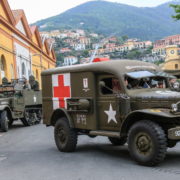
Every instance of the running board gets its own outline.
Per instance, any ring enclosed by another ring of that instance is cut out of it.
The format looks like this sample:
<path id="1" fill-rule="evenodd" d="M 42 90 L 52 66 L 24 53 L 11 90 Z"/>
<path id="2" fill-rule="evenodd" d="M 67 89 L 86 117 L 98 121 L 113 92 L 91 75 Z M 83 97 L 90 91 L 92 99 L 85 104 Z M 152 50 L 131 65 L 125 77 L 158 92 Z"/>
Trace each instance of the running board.
<path id="1" fill-rule="evenodd" d="M 90 130 L 89 135 L 98 136 L 98 135 L 101 136 L 106 136 L 111 137 L 120 138 L 120 132 L 107 131 L 103 131 L 99 130 L 100 131 L 91 131 Z"/>

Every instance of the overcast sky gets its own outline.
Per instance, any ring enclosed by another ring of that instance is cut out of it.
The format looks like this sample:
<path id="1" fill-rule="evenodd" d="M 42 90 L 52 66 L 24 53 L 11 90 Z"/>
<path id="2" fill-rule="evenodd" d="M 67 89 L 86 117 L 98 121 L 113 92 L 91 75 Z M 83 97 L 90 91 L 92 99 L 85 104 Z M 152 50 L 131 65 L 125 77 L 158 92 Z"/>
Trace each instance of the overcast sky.
<path id="1" fill-rule="evenodd" d="M 36 21 L 59 14 L 69 9 L 78 5 L 86 2 L 91 0 L 8 0 L 9 3 L 11 7 L 11 9 L 22 9 L 24 10 L 29 23 L 32 23 Z M 109 0 L 109 1 L 122 3 L 136 6 L 141 7 L 149 7 L 156 6 L 163 3 L 170 1 L 171 0 Z"/>

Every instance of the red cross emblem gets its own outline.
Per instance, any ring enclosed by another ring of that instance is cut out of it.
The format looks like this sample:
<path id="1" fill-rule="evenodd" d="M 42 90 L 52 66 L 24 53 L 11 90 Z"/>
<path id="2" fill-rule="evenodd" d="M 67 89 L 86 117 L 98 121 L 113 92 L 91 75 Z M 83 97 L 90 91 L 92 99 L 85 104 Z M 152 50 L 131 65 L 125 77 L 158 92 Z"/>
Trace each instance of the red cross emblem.
<path id="1" fill-rule="evenodd" d="M 56 101 L 56 102 L 54 102 L 56 105 L 57 106 L 63 108 L 67 107 L 66 106 L 66 98 L 72 97 L 71 96 L 70 79 L 70 74 L 63 74 L 59 75 L 55 75 L 51 78 L 53 78 L 53 98 L 56 99 L 52 101 Z M 58 100 L 58 106 L 57 103 Z"/>

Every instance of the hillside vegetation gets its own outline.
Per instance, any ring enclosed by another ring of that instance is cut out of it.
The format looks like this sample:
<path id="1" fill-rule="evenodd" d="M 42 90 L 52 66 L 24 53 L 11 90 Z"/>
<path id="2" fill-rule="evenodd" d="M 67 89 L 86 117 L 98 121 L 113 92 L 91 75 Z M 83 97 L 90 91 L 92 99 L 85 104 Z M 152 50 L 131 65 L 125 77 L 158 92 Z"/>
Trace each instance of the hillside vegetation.
<path id="1" fill-rule="evenodd" d="M 39 26 L 41 30 L 69 29 L 80 28 L 90 31 L 106 35 L 121 35 L 119 36 L 127 35 L 130 37 L 136 37 L 145 40 L 149 39 L 154 40 L 162 38 L 169 35 L 175 34 L 179 34 L 180 30 L 180 22 L 175 20 L 171 17 L 174 13 L 174 9 L 168 6 L 174 2 L 167 3 L 156 7 L 150 8 L 140 8 L 123 4 L 104 1 L 91 1 L 78 6 L 56 16 L 36 22 L 35 24 Z M 180 2 L 176 0 L 176 4 Z"/>

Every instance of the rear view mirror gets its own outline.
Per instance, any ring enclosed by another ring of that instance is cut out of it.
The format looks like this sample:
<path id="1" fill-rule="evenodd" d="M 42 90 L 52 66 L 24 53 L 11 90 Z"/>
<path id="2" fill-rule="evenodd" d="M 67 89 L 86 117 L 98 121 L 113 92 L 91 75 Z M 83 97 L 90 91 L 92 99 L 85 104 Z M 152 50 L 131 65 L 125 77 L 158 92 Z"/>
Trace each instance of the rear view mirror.
<path id="1" fill-rule="evenodd" d="M 180 85 L 178 84 L 180 83 L 176 82 L 173 84 L 173 88 L 177 90 L 178 90 Z"/>
<path id="2" fill-rule="evenodd" d="M 99 84 L 100 87 L 105 87 L 106 86 L 104 81 L 100 81 Z"/>
<path id="3" fill-rule="evenodd" d="M 22 92 L 20 91 L 16 91 L 15 95 L 19 97 L 23 96 L 22 95 Z"/>

